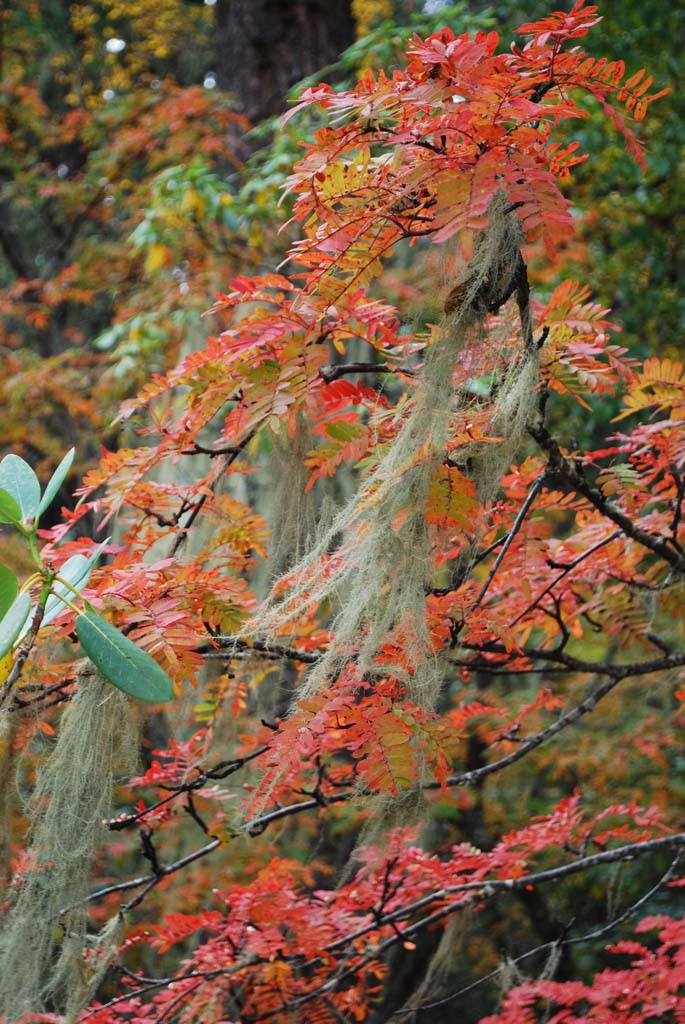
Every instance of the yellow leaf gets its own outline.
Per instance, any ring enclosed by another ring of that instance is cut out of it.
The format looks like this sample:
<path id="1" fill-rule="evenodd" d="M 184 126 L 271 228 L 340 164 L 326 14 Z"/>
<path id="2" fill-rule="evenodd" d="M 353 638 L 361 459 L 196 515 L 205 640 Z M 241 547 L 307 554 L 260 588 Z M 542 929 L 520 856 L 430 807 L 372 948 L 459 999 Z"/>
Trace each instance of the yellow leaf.
<path id="1" fill-rule="evenodd" d="M 167 263 L 168 255 L 168 251 L 166 247 L 159 243 L 153 243 L 148 249 L 145 260 L 145 271 L 150 274 L 154 273 L 162 268 Z"/>
<path id="2" fill-rule="evenodd" d="M 191 188 L 187 188 L 184 193 L 181 205 L 182 210 L 187 213 L 195 213 L 200 217 L 205 213 L 205 201 L 199 192 L 195 189 Z"/>
<path id="3" fill-rule="evenodd" d="M 0 658 L 0 685 L 4 684 L 12 671 L 14 660 L 12 652 L 10 651 Z"/>

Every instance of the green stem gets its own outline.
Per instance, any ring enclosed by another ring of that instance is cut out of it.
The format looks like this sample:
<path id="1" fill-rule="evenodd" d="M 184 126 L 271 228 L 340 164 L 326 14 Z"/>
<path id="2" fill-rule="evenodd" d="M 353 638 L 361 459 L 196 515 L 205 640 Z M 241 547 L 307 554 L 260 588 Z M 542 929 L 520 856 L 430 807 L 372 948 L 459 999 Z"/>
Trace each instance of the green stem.
<path id="1" fill-rule="evenodd" d="M 36 532 L 32 531 L 25 534 L 27 539 L 30 553 L 33 560 L 36 565 L 41 572 L 45 570 L 44 569 L 37 546 Z"/>
<path id="2" fill-rule="evenodd" d="M 54 581 L 59 583 L 68 589 L 73 594 L 77 597 L 81 596 L 79 592 L 67 581 L 58 575 L 53 576 Z M 62 594 L 55 592 L 53 594 L 69 607 L 73 611 L 77 614 L 80 614 L 79 610 L 74 603 Z"/>

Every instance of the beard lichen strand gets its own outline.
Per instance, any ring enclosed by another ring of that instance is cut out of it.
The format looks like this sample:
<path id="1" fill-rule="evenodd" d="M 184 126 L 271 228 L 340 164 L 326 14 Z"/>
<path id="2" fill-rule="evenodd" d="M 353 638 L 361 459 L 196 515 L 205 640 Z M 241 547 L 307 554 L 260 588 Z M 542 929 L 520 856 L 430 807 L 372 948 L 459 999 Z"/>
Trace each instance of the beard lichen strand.
<path id="1" fill-rule="evenodd" d="M 472 914 L 462 913 L 448 917 L 436 949 L 429 957 L 424 975 L 400 1011 L 386 1019 L 385 1024 L 406 1024 L 414 1018 L 420 1020 L 421 1008 L 425 1003 L 432 1003 L 454 978 L 455 965 L 464 961 L 466 948 L 475 930 Z M 425 1017 L 426 1006 L 422 1011 Z M 452 985 L 446 990 L 451 991 Z"/>
<path id="2" fill-rule="evenodd" d="M 337 598 L 339 609 L 331 626 L 332 639 L 326 652 L 305 679 L 297 695 L 308 696 L 327 686 L 354 657 L 359 675 L 386 670 L 405 684 L 409 698 L 429 711 L 434 709 L 443 676 L 433 650 L 425 613 L 425 593 L 432 574 L 432 546 L 425 511 L 433 476 L 443 460 L 460 402 L 453 385 L 455 364 L 465 353 L 474 364 L 473 378 L 479 376 L 478 353 L 485 342 L 486 314 L 512 292 L 512 283 L 521 264 L 521 232 L 504 193 L 499 191 L 490 204 L 487 227 L 475 244 L 473 256 L 450 294 L 450 310 L 428 350 L 412 409 L 396 438 L 350 502 L 339 513 L 315 546 L 279 583 L 282 591 L 287 579 L 287 596 L 269 596 L 244 632 L 251 635 L 273 636 L 316 604 Z M 494 497 L 502 474 L 520 441 L 535 398 L 538 370 L 538 356 L 526 344 L 501 371 L 493 402 L 492 431 L 501 443 L 466 445 L 458 454 L 468 460 L 481 503 Z M 380 664 L 379 652 L 393 630 L 401 630 L 405 667 Z M 341 535 L 344 541 L 336 550 L 335 573 L 317 575 L 317 568 Z"/>
<path id="3" fill-rule="evenodd" d="M 306 455 L 315 444 L 304 415 L 300 413 L 296 419 L 292 436 L 286 432 L 274 435 L 269 470 L 272 482 L 271 521 L 270 525 L 272 541 L 267 567 L 267 576 L 269 584 L 285 573 L 305 556 L 308 549 L 314 542 L 317 534 L 315 501 L 312 494 L 305 491 L 310 477 L 304 461 Z"/>
<path id="4" fill-rule="evenodd" d="M 65 710 L 54 751 L 39 767 L 35 789 L 29 803 L 31 867 L 26 871 L 0 938 L 0 1015 L 13 1022 L 26 1012 L 41 1012 L 49 999 L 51 1007 L 66 1007 L 68 1024 L 77 1019 L 83 1006 L 76 1006 L 79 991 L 86 1002 L 93 986 L 83 981 L 88 972 L 83 962 L 83 952 L 89 945 L 86 910 L 80 902 L 87 895 L 92 859 L 105 832 L 103 821 L 110 817 L 116 776 L 134 769 L 138 746 L 138 731 L 128 699 L 97 675 L 85 670 L 79 676 L 79 686 L 69 707 Z M 104 939 L 112 944 L 113 928 L 104 932 Z"/>
<path id="5" fill-rule="evenodd" d="M 0 713 L 0 888 L 4 889 L 11 875 L 11 857 L 13 833 L 12 811 L 13 807 L 14 775 L 13 769 L 16 758 L 15 740 L 15 716 L 3 709 Z"/>
<path id="6" fill-rule="evenodd" d="M 119 947 L 125 933 L 125 917 L 120 911 L 111 917 L 97 934 L 84 936 L 76 934 L 65 938 L 64 943 L 65 947 L 61 955 L 62 976 L 69 981 L 66 987 L 66 1006 L 62 1024 L 77 1024 L 83 1011 L 96 995 L 99 986 L 109 968 L 117 958 Z"/>

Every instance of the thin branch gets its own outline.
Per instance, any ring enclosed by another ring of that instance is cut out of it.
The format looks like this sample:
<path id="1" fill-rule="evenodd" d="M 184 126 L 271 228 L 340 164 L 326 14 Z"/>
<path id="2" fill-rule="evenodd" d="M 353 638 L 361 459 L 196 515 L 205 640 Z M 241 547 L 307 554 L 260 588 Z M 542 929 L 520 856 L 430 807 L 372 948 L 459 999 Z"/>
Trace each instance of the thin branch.
<path id="1" fill-rule="evenodd" d="M 182 530 L 176 538 L 171 550 L 172 557 L 177 555 L 187 538 L 189 531 L 208 499 L 209 495 L 205 493 L 190 508 L 182 509 L 179 519 L 184 513 L 189 512 L 188 518 L 183 525 Z M 211 482 L 211 487 L 214 488 L 228 468 L 233 464 L 257 431 L 252 429 L 237 445 L 230 446 L 222 464 L 217 470 Z M 208 454 L 219 454 L 210 449 Z M 193 453 L 191 449 L 187 454 Z"/>
<path id="2" fill-rule="evenodd" d="M 291 1011 L 334 990 L 344 981 L 358 975 L 370 961 L 376 960 L 394 945 L 422 932 L 459 910 L 463 910 L 476 899 L 480 902 L 502 891 L 516 891 L 573 875 L 601 865 L 631 860 L 672 847 L 685 847 L 685 832 L 674 835 L 625 846 L 586 857 L 565 865 L 511 879 L 493 879 L 447 887 L 384 916 L 382 926 L 389 926 L 438 901 L 457 894 L 467 894 L 466 898 L 451 902 L 374 945 L 355 963 L 341 970 L 317 988 L 258 1018 L 260 1023 L 284 1011 Z M 329 955 L 378 928 L 376 921 L 324 947 Z M 257 1018 L 245 1017 L 242 1024 L 256 1024 Z M 318 957 L 304 965 L 304 969 L 317 963 L 321 959 Z M 468 894 L 473 894 L 474 899 L 470 899 Z"/>
<path id="3" fill-rule="evenodd" d="M 89 903 L 115 892 L 121 892 L 145 886 L 153 887 L 149 883 L 156 885 L 164 878 L 170 875 L 212 852 L 221 845 L 221 838 L 214 838 L 209 844 L 178 860 L 167 866 L 161 866 L 158 874 L 149 874 L 124 882 L 111 885 L 95 891 L 74 906 Z M 70 906 L 60 911 L 60 916 L 74 908 Z M 126 904 L 121 910 L 130 909 L 130 905 Z"/>
<path id="4" fill-rule="evenodd" d="M 473 611 L 480 605 L 516 536 L 520 530 L 527 514 L 545 482 L 546 469 L 535 481 L 524 501 L 509 532 L 477 597 L 469 612 Z"/>
<path id="5" fill-rule="evenodd" d="M 685 569 L 685 557 L 681 554 L 667 541 L 648 532 L 640 527 L 616 505 L 604 496 L 600 489 L 589 483 L 581 469 L 566 458 L 562 453 L 559 445 L 543 424 L 533 425 L 528 426 L 529 433 L 548 456 L 548 465 L 551 472 L 558 477 L 569 487 L 584 497 L 603 515 L 618 525 L 626 536 L 660 557 L 675 569 L 681 571 Z"/>
<path id="6" fill-rule="evenodd" d="M 565 576 L 594 553 L 622 535 L 618 530 L 609 535 L 584 551 L 576 559 L 564 566 L 559 575 L 534 599 L 532 603 L 513 620 L 509 627 L 512 628 L 523 618 L 534 610 L 539 604 L 542 599 L 550 593 Z M 560 567 L 557 564 L 553 567 Z"/>
<path id="7" fill-rule="evenodd" d="M 473 770 L 449 777 L 445 781 L 445 786 L 452 788 L 457 786 L 474 785 L 490 775 L 495 774 L 526 757 L 529 753 L 545 743 L 550 739 L 576 722 L 585 715 L 593 711 L 597 704 L 613 691 L 620 682 L 622 677 L 609 679 L 594 689 L 584 700 L 549 726 L 520 743 L 511 753 L 495 761 Z M 424 788 L 428 790 L 441 788 L 440 782 L 434 781 L 425 784 Z"/>
<path id="8" fill-rule="evenodd" d="M 45 608 L 50 592 L 51 585 L 54 574 L 49 579 L 43 578 L 42 587 L 29 629 L 26 636 L 18 650 L 12 669 L 0 690 L 0 709 L 11 696 L 13 688 L 21 676 L 25 664 L 28 658 L 43 620 Z"/>
<path id="9" fill-rule="evenodd" d="M 661 890 L 672 878 L 681 859 L 681 854 L 678 854 L 660 880 L 634 903 L 610 922 L 581 936 L 566 938 L 564 933 L 557 939 L 551 942 L 547 942 L 527 951 L 512 960 L 507 960 L 507 965 L 517 965 L 537 955 L 551 953 L 566 947 L 586 943 L 605 936 L 627 920 L 631 918 Z M 487 982 L 498 977 L 503 969 L 501 965 L 492 971 L 454 993 L 437 1000 L 414 1007 L 403 1007 L 395 1011 L 396 1015 L 419 1013 L 442 1006 L 478 988 Z"/>
<path id="10" fill-rule="evenodd" d="M 166 786 L 160 786 L 160 788 L 173 790 L 170 794 L 145 809 L 134 814 L 107 820 L 107 828 L 111 831 L 120 831 L 136 824 L 150 814 L 182 795 L 187 793 L 189 799 L 192 799 L 192 792 L 203 788 L 208 781 L 223 780 L 263 754 L 269 749 L 269 745 L 264 745 L 246 756 L 220 762 L 213 767 L 204 771 L 199 771 L 197 777 L 172 787 Z M 204 832 L 208 830 L 203 826 Z"/>
<path id="11" fill-rule="evenodd" d="M 354 790 L 346 790 L 336 794 L 326 795 L 323 799 L 315 798 L 280 807 L 262 815 L 250 822 L 248 830 L 248 835 L 255 836 L 261 834 L 270 825 L 279 820 L 310 810 L 348 801 L 365 794 L 356 789 Z"/>
<path id="12" fill-rule="evenodd" d="M 352 374 L 375 373 L 398 373 L 410 375 L 414 375 L 417 371 L 411 368 L 392 367 L 387 363 L 352 362 L 344 364 L 323 366 L 319 371 L 319 375 L 326 383 L 330 383 L 344 376 Z"/>
<path id="13" fill-rule="evenodd" d="M 314 652 L 303 652 L 294 647 L 255 638 L 248 640 L 229 635 L 218 634 L 212 636 L 212 643 L 196 648 L 197 652 L 207 656 L 217 655 L 216 647 L 233 652 L 249 652 L 253 651 L 275 659 L 282 658 L 307 664 L 316 664 L 320 659 L 321 655 Z"/>
<path id="14" fill-rule="evenodd" d="M 228 977 L 260 962 L 260 957 L 252 955 L 237 964 L 209 971 L 190 971 L 174 977 L 168 977 L 155 980 L 148 980 L 145 985 L 138 989 L 115 997 L 107 1002 L 98 1006 L 84 1014 L 79 1020 L 84 1021 L 93 1016 L 120 1003 L 182 981 L 195 979 L 208 980 L 221 976 Z M 130 972 L 126 971 L 127 975 L 132 976 Z"/>
<path id="15" fill-rule="evenodd" d="M 685 652 L 670 652 L 661 658 L 635 662 L 616 664 L 588 661 L 569 654 L 559 648 L 551 649 L 536 647 L 527 647 L 513 653 L 499 643 L 486 641 L 482 644 L 462 643 L 463 648 L 483 657 L 488 654 L 518 659 L 522 656 L 555 664 L 569 671 L 587 674 L 607 675 L 618 679 L 630 676 L 645 675 L 685 665 Z M 284 658 L 312 665 L 317 664 L 323 655 L 315 652 L 304 652 L 289 646 L 256 639 L 244 640 L 228 635 L 213 636 L 213 642 L 220 648 L 237 650 L 243 652 L 255 651 L 273 658 Z M 484 660 L 480 661 L 475 657 L 468 659 L 448 658 L 449 664 L 472 669 L 486 671 L 492 674 L 507 674 L 507 662 L 498 663 Z M 207 657 L 219 653 L 209 644 L 196 648 Z M 527 672 L 542 671 L 534 666 L 521 671 Z"/>
<path id="16" fill-rule="evenodd" d="M 161 1024 L 164 1020 L 169 1018 L 171 1014 L 187 996 L 200 987 L 204 983 L 206 979 L 200 978 L 187 988 L 179 993 L 171 1002 L 167 1004 L 159 1015 L 155 1019 L 155 1024 Z"/>
<path id="17" fill-rule="evenodd" d="M 193 440 L 192 447 L 185 449 L 180 454 L 190 456 L 202 454 L 214 458 L 224 455 L 237 455 L 243 449 L 239 446 L 233 445 L 220 448 L 209 448 Z"/>
<path id="18" fill-rule="evenodd" d="M 480 655 L 491 654 L 517 659 L 523 656 L 530 659 L 539 659 L 563 666 L 568 670 L 585 674 L 596 674 L 619 678 L 645 675 L 685 666 L 685 652 L 676 651 L 659 658 L 644 661 L 615 664 L 588 661 L 569 654 L 559 648 L 552 649 L 525 647 L 519 652 L 508 651 L 502 644 L 492 642 L 481 645 L 462 643 L 463 647 Z M 496 667 L 486 661 L 482 664 L 475 659 L 451 659 L 452 664 L 476 670 Z M 502 667 L 506 667 L 506 662 L 502 662 Z"/>
<path id="19" fill-rule="evenodd" d="M 671 537 L 671 542 L 678 551 L 683 551 L 677 538 L 678 530 L 682 516 L 683 501 L 685 497 L 685 478 L 674 470 L 671 470 L 676 486 L 676 500 L 672 520 L 670 525 Z"/>
<path id="20" fill-rule="evenodd" d="M 643 856 L 674 848 L 685 848 L 685 832 L 629 844 L 611 850 L 607 850 L 561 865 L 515 878 L 482 880 L 445 887 L 384 916 L 382 923 L 386 925 L 405 919 L 417 911 L 449 896 L 476 891 L 480 898 L 488 898 L 497 892 L 526 890 L 530 887 L 560 880 L 606 864 L 635 860 Z M 432 914 L 409 926 L 404 932 L 405 936 L 419 931 L 459 909 L 460 903 L 451 903 Z M 344 942 L 351 941 L 359 935 L 355 933 L 343 939 L 326 946 L 326 952 L 333 952 Z M 369 926 L 366 931 L 375 926 Z"/>
<path id="21" fill-rule="evenodd" d="M 456 571 L 453 572 L 453 582 L 448 586 L 427 588 L 426 594 L 436 596 L 444 596 L 451 593 L 460 588 L 473 568 L 483 561 L 507 540 L 507 536 L 502 536 L 476 555 L 476 556 L 464 558 L 463 564 L 460 568 L 458 559 L 456 563 Z M 472 548 L 476 544 L 471 544 Z M 468 553 L 469 548 L 465 549 Z"/>

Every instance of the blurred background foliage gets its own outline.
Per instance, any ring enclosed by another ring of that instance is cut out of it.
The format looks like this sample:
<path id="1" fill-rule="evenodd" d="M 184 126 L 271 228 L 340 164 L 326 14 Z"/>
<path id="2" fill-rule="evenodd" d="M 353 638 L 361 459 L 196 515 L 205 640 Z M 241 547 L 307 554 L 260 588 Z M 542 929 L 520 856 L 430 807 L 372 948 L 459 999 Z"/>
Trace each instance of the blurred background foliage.
<path id="1" fill-rule="evenodd" d="M 181 339 L 202 338 L 205 328 L 198 316 L 232 274 L 272 264 L 287 243 L 278 233 L 288 207 L 278 209 L 284 177 L 317 123 L 309 112 L 278 128 L 278 117 L 287 104 L 260 87 L 271 71 L 266 41 L 298 19 L 299 0 L 277 5 L 171 0 L 160 8 L 149 0 L 77 2 L 30 0 L 3 11 L 0 99 L 0 351 L 4 368 L 0 392 L 7 414 L 0 429 L 0 447 L 24 452 L 41 471 L 49 469 L 65 442 L 78 444 L 83 467 L 96 451 L 94 440 L 112 442 L 107 429 L 121 398 L 177 358 Z M 647 176 L 628 160 L 605 119 L 591 116 L 571 129 L 583 147 L 599 155 L 575 172 L 571 191 L 582 222 L 579 246 L 566 255 L 578 277 L 590 266 L 592 291 L 623 327 L 623 342 L 635 355 L 677 355 L 685 321 L 680 242 L 685 229 L 683 58 L 685 19 L 677 6 L 647 0 L 610 6 L 589 41 L 589 50 L 653 72 L 658 88 L 669 86 L 672 93 L 652 108 L 640 131 L 649 151 Z M 542 1 L 444 4 L 438 0 L 356 0 L 324 6 L 312 36 L 302 39 L 318 52 L 298 56 L 282 73 L 297 96 L 299 72 L 337 44 L 348 43 L 339 56 L 304 81 L 329 80 L 341 88 L 350 84 L 362 68 L 398 65 L 407 37 L 449 24 L 458 32 L 498 26 L 504 41 L 519 21 L 541 16 L 550 6 Z M 420 315 L 425 299 L 417 285 L 424 274 L 418 249 L 398 258 L 389 279 L 389 296 L 409 319 Z M 251 86 L 257 118 L 249 135 L 239 99 Z M 539 284 L 551 289 L 554 279 L 547 266 Z M 599 418 L 608 421 L 615 410 L 610 401 Z M 231 46 L 224 40 L 230 17 Z M 244 60 L 230 60 L 237 48 Z"/>

